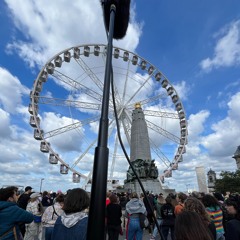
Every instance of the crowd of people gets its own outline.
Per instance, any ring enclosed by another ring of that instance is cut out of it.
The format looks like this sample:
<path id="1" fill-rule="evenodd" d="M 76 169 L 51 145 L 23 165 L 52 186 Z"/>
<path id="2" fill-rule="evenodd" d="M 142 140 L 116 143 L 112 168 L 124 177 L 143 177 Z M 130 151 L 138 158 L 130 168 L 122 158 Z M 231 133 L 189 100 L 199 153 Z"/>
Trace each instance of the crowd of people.
<path id="1" fill-rule="evenodd" d="M 166 197 L 161 194 L 152 194 L 147 192 L 146 196 L 135 193 L 120 193 L 108 192 L 106 195 L 106 210 L 105 223 L 107 238 L 109 240 L 118 240 L 120 235 L 124 235 L 125 239 L 130 240 L 142 240 L 144 231 L 148 232 L 150 240 L 158 239 L 167 240 L 240 240 L 240 195 L 237 193 L 224 196 L 220 193 L 207 194 L 195 192 L 191 194 L 186 194 L 181 192 L 176 194 L 170 192 Z M 29 186 L 25 187 L 25 192 L 19 195 L 16 187 L 13 186 L 0 189 L 0 240 L 63 240 L 67 239 L 78 240 L 85 240 L 87 237 L 88 213 L 90 202 L 90 195 L 84 190 L 80 188 L 75 188 L 63 193 L 60 190 L 55 193 L 50 193 L 46 191 L 42 193 L 36 192 Z"/>

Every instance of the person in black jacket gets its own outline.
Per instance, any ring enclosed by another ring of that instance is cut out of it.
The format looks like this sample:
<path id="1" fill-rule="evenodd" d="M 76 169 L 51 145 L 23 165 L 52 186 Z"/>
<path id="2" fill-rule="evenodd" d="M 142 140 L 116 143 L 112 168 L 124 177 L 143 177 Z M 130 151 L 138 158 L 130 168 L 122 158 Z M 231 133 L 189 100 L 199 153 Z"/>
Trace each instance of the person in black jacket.
<path id="1" fill-rule="evenodd" d="M 171 235 L 171 239 L 174 240 L 174 229 L 175 219 L 174 208 L 171 203 L 172 201 L 172 200 L 171 196 L 169 196 L 164 200 L 166 200 L 166 204 L 164 204 L 161 208 L 161 214 L 163 221 L 162 219 L 161 230 L 164 237 L 164 239 L 162 240 L 167 240 L 168 238 L 168 234 L 170 229 Z"/>
<path id="2" fill-rule="evenodd" d="M 149 192 L 150 191 L 145 192 L 147 193 L 147 197 L 150 204 L 150 207 L 149 204 L 148 205 L 147 200 L 144 196 L 143 201 L 147 211 L 147 216 L 149 224 L 147 228 L 148 228 L 149 234 L 151 234 L 153 230 L 154 220 L 154 215 L 153 217 L 154 212 L 153 211 L 155 207 L 154 198 Z"/>
<path id="3" fill-rule="evenodd" d="M 108 198 L 110 199 L 110 203 L 107 205 L 106 210 L 107 225 L 107 229 L 109 240 L 118 240 L 119 234 L 121 230 L 121 223 L 122 209 L 119 203 L 118 197 L 114 194 L 113 194 Z"/>
<path id="4" fill-rule="evenodd" d="M 26 210 L 27 205 L 29 200 L 30 200 L 30 196 L 32 192 L 32 188 L 31 186 L 27 186 L 26 188 L 25 186 L 25 192 L 23 194 L 22 193 L 18 199 L 17 203 L 19 207 L 25 210 Z M 26 231 L 25 227 L 25 223 L 20 223 L 19 225 L 22 236 L 24 237 Z"/>

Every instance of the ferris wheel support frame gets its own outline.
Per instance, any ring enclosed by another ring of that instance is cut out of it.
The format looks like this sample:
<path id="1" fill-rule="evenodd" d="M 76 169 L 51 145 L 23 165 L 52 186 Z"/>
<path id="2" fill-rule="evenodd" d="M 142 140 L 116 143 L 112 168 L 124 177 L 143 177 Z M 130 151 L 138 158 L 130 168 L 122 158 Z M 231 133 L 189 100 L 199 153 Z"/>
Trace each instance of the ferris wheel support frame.
<path id="1" fill-rule="evenodd" d="M 101 115 L 99 123 L 98 143 L 95 149 L 93 168 L 92 183 L 91 198 L 89 212 L 89 217 L 87 233 L 87 239 L 93 239 L 100 240 L 104 239 L 105 231 L 105 206 L 106 202 L 107 180 L 108 166 L 109 150 L 107 145 L 108 143 L 108 129 L 109 121 L 108 116 L 109 108 L 110 82 L 112 63 L 112 56 L 114 25 L 116 10 L 116 6 L 111 4 L 110 13 L 109 31 L 108 40 L 107 53 L 103 91 L 102 106 Z"/>

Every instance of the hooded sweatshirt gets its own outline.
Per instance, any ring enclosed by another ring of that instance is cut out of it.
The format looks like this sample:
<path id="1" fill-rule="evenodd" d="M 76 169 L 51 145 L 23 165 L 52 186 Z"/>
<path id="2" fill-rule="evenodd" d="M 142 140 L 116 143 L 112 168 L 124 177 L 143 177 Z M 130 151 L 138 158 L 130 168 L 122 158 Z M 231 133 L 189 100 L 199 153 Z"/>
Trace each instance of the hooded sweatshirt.
<path id="1" fill-rule="evenodd" d="M 76 212 L 78 213 L 67 214 L 65 213 L 57 219 L 55 224 L 54 227 L 52 235 L 52 240 L 67 240 L 65 239 L 72 240 L 84 240 L 86 239 L 87 231 L 87 226 L 88 216 L 86 212 Z"/>
<path id="2" fill-rule="evenodd" d="M 132 198 L 126 205 L 126 215 L 131 214 L 129 215 L 141 213 L 145 214 L 146 210 L 144 203 L 139 199 L 135 198 Z"/>

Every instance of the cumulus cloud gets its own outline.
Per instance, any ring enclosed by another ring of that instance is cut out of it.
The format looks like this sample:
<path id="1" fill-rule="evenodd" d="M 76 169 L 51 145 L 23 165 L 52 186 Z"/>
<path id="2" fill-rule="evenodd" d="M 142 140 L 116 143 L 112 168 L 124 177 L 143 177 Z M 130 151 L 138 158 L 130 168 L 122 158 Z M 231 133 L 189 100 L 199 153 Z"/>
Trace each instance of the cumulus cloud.
<path id="1" fill-rule="evenodd" d="M 206 121 L 210 114 L 210 112 L 206 110 L 203 110 L 196 114 L 192 114 L 189 116 L 188 125 L 189 137 L 189 141 L 196 141 L 202 134 L 205 128 L 204 124 L 205 124 Z"/>
<path id="2" fill-rule="evenodd" d="M 103 21 L 99 21 L 99 17 L 102 16 L 102 11 L 100 2 L 98 0 L 92 1 L 82 1 L 84 0 L 69 3 L 65 1 L 61 1 L 57 3 L 51 2 L 44 0 L 40 2 L 26 1 L 20 6 L 17 0 L 5 0 L 11 12 L 12 17 L 16 27 L 25 35 L 25 41 L 17 39 L 7 45 L 7 51 L 11 53 L 17 52 L 22 59 L 31 67 L 42 65 L 52 56 L 64 49 L 81 44 L 94 43 L 106 43 L 107 41 Z M 126 36 L 123 40 L 115 41 L 114 39 L 114 45 L 124 47 L 133 52 L 138 45 L 141 32 L 142 25 L 136 22 L 134 14 L 132 14 Z"/>
<path id="3" fill-rule="evenodd" d="M 240 93 L 238 93 L 233 96 L 232 97 L 228 104 L 229 108 L 228 112 L 228 116 L 224 119 L 212 125 L 212 127 L 213 133 L 210 134 L 202 139 L 202 145 L 208 149 L 209 153 L 213 156 L 217 157 L 221 156 L 228 157 L 232 155 L 240 141 L 239 131 L 240 131 L 239 119 L 240 115 L 240 107 L 239 103 L 240 99 Z"/>
<path id="4" fill-rule="evenodd" d="M 22 104 L 22 99 L 21 99 L 23 95 L 29 94 L 30 90 L 23 86 L 18 78 L 12 75 L 7 69 L 0 67 L 0 80 L 1 78 L 0 85 L 0 89 L 2 89 L 0 96 L 0 106 L 5 110 L 10 113 L 14 114 L 15 113 L 18 106 Z"/>
<path id="5" fill-rule="evenodd" d="M 210 71 L 214 68 L 225 67 L 236 66 L 240 64 L 240 20 L 236 20 L 238 21 L 232 22 L 232 23 L 221 30 L 220 37 L 217 42 L 214 50 L 214 54 L 213 57 L 209 57 L 201 61 L 200 65 L 203 70 L 206 71 Z"/>
<path id="6" fill-rule="evenodd" d="M 13 31 L 12 39 L 6 47 L 7 54 L 17 54 L 31 69 L 44 65 L 48 59 L 64 49 L 72 46 L 90 43 L 106 43 L 106 39 L 103 21 L 99 20 L 102 15 L 99 0 L 94 1 L 96 7 L 92 8 L 94 2 L 81 0 L 76 2 L 58 1 L 57 4 L 53 1 L 42 0 L 41 2 L 28 0 L 21 2 L 14 0 L 5 0 L 6 4 L 10 10 L 12 19 L 18 31 Z M 43 188 L 47 190 L 55 190 L 61 188 L 67 189 L 73 187 L 72 175 L 59 175 L 59 167 L 48 164 L 48 154 L 40 153 L 40 141 L 33 139 L 33 131 L 28 124 L 29 116 L 26 105 L 23 101 L 23 96 L 29 94 L 29 89 L 22 85 L 19 79 L 3 68 L 0 68 L 0 78 L 6 81 L 0 81 L 0 89 L 4 89 L 0 95 L 0 114 L 1 124 L 0 129 L 1 173 L 5 183 L 9 183 L 26 185 L 27 182 L 38 190 L 41 178 L 44 178 Z M 228 116 L 211 125 L 207 125 L 211 116 L 211 112 L 204 109 L 189 116 L 188 123 L 188 139 L 187 152 L 183 157 L 184 161 L 179 164 L 179 170 L 173 173 L 173 177 L 169 180 L 171 187 L 183 190 L 197 188 L 195 166 L 205 165 L 206 171 L 210 167 L 219 172 L 223 169 L 234 170 L 235 164 L 231 157 L 239 140 L 239 126 L 238 122 L 240 111 L 239 106 L 240 96 L 237 92 L 225 105 L 228 109 Z M 57 151 L 64 160 L 71 165 L 80 159 L 76 169 L 87 175 L 91 170 L 94 156 L 94 151 L 89 151 L 86 155 L 81 153 L 94 141 L 83 142 L 88 138 L 96 137 L 99 127 L 97 123 L 92 123 L 86 128 L 82 128 L 79 141 L 79 128 L 53 137 L 50 141 L 52 148 L 56 147 Z M 219 39 L 216 44 L 214 55 L 202 61 L 201 66 L 203 70 L 209 71 L 222 66 L 231 66 L 239 64 L 239 21 L 235 21 L 227 27 L 218 35 Z M 46 112 L 41 105 L 40 109 L 41 125 L 46 131 L 60 128 L 71 124 L 78 118 L 65 116 L 64 111 L 58 112 L 59 108 L 51 105 Z M 134 4 L 131 10 L 131 20 L 125 39 L 118 41 L 114 41 L 114 45 L 134 52 L 137 48 L 142 31 L 142 23 L 136 22 Z M 127 162 L 120 150 L 115 165 L 114 177 L 124 180 L 126 176 Z M 141 100 L 150 98 L 154 95 L 163 93 L 162 89 L 155 85 L 155 81 L 150 80 L 138 96 Z M 155 123 L 175 133 L 179 134 L 179 121 L 162 120 L 145 117 Z M 174 85 L 181 99 L 187 102 L 190 89 L 184 80 Z M 141 79 L 142 75 L 138 73 L 138 78 L 130 82 L 126 94 L 126 98 L 132 95 L 136 88 L 142 85 Z M 175 108 L 169 104 L 165 109 L 161 103 L 162 98 L 156 99 L 156 105 L 152 104 L 150 110 L 174 112 Z M 46 97 L 58 97 L 56 89 L 46 89 L 47 84 L 44 88 Z M 122 83 L 121 63 L 116 70 L 119 72 L 115 79 L 120 88 Z M 160 174 L 166 167 L 162 161 L 156 161 Z M 76 96 L 71 100 L 89 101 L 86 95 Z M 16 119 L 11 117 L 15 113 L 19 114 L 23 120 L 16 123 Z M 153 138 L 156 142 L 165 143 L 157 133 Z M 109 145 L 113 150 L 114 146 L 114 134 L 112 134 Z M 109 171 L 111 170 L 112 152 L 109 157 Z M 135 98 L 127 107 L 134 107 Z M 122 130 L 124 143 L 128 142 Z M 66 92 L 72 91 L 71 87 L 65 88 Z M 131 65 L 131 74 L 135 74 L 134 69 Z M 86 110 L 81 112 L 87 115 L 90 111 Z M 79 77 L 78 68 L 74 76 Z M 21 39 L 16 35 L 21 32 Z M 190 182 L 193 186 L 185 186 Z M 77 117 L 80 111 L 75 111 Z M 211 129 L 210 134 L 205 129 Z M 71 99 L 69 94 L 66 99 Z M 64 183 L 59 187 L 59 182 Z M 235 87 L 239 81 L 235 81 Z M 218 94 L 220 98 L 224 94 Z M 80 185 L 85 184 L 82 180 Z"/>

